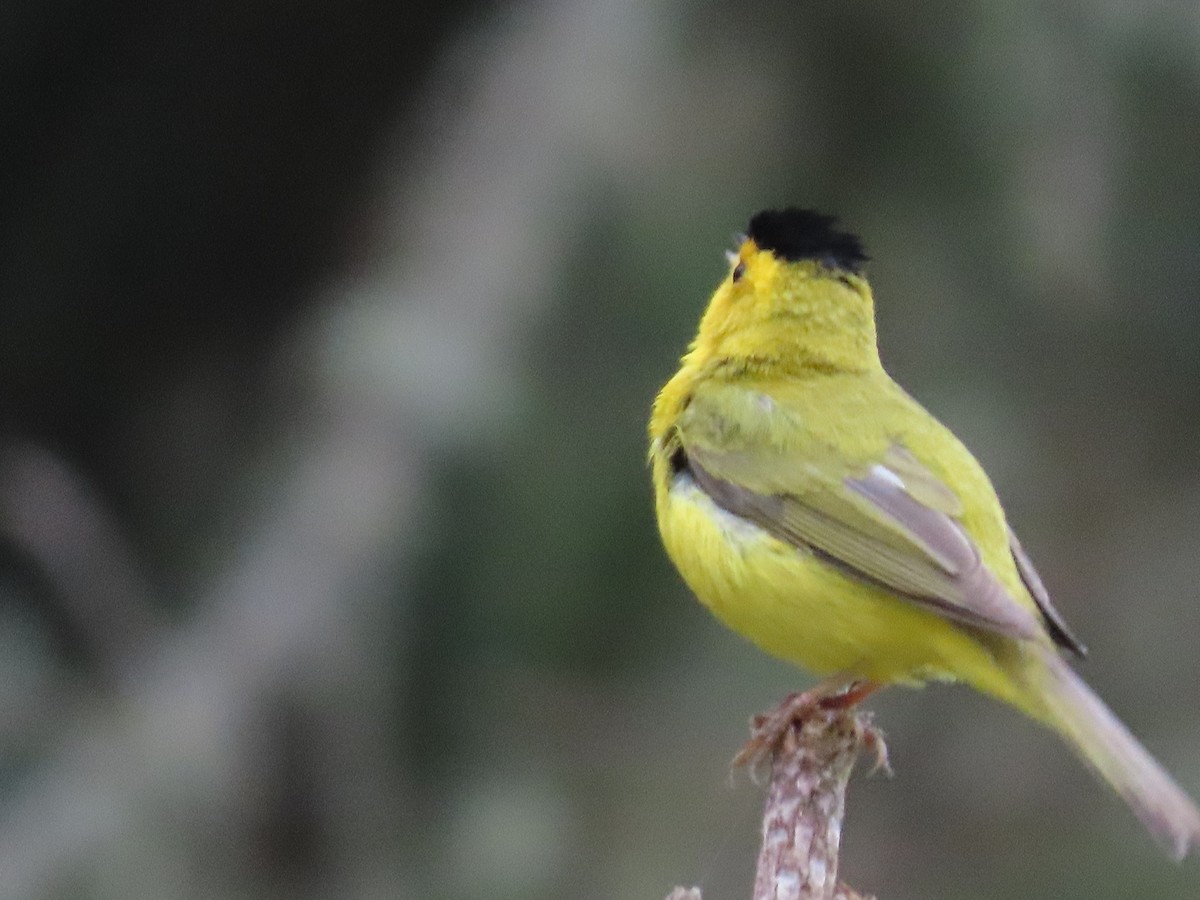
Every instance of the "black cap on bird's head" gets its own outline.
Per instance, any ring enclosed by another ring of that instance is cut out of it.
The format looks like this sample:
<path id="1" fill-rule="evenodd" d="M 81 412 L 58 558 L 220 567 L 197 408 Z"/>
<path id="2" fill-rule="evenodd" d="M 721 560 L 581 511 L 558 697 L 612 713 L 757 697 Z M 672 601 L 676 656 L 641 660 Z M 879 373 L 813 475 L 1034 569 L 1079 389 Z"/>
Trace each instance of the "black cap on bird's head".
<path id="1" fill-rule="evenodd" d="M 753 216 L 747 230 L 747 235 L 761 249 L 770 251 L 779 258 L 793 262 L 808 259 L 816 260 L 830 267 L 857 273 L 869 258 L 864 251 L 859 238 L 854 234 L 837 230 L 837 217 L 822 214 L 812 210 L 790 207 L 782 210 L 765 210 Z"/>

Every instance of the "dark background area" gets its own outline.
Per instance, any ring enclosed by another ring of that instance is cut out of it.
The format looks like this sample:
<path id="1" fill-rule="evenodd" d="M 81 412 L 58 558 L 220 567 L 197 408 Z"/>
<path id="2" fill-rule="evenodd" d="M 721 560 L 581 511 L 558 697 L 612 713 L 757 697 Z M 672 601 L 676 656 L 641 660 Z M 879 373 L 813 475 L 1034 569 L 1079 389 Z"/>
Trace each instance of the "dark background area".
<path id="1" fill-rule="evenodd" d="M 1200 7 L 1065 2 L 1020 6 L 585 1 L 558 3 L 4 4 L 0 23 L 0 894 L 17 897 L 661 897 L 676 883 L 700 883 L 709 898 L 749 894 L 760 790 L 726 771 L 750 715 L 809 680 L 722 630 L 688 597 L 657 544 L 644 459 L 648 404 L 689 340 L 734 234 L 758 207 L 796 203 L 838 212 L 871 252 L 884 362 L 983 460 L 1062 611 L 1093 650 L 1084 674 L 1187 787 L 1200 792 L 1200 552 Z M 898 777 L 853 782 L 843 867 L 851 882 L 884 898 L 1190 896 L 1196 865 L 1170 866 L 1126 812 L 1047 734 L 963 688 L 889 692 L 876 703 Z"/>

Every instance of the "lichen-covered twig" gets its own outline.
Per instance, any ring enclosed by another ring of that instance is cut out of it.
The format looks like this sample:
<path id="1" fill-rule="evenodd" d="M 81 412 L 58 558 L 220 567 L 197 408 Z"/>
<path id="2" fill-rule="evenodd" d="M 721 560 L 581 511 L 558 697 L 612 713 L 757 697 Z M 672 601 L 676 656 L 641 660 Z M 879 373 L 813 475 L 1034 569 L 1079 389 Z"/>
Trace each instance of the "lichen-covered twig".
<path id="1" fill-rule="evenodd" d="M 878 766 L 887 765 L 881 737 L 873 728 L 868 714 L 850 710 L 818 708 L 786 732 L 773 756 L 771 778 L 763 819 L 763 834 L 753 896 L 755 900 L 831 900 L 858 896 L 837 883 L 838 859 L 845 805 L 845 790 L 860 748 L 867 744 L 876 748 Z"/>
<path id="2" fill-rule="evenodd" d="M 871 900 L 838 882 L 838 862 L 847 784 L 860 750 L 865 747 L 875 750 L 875 769 L 887 768 L 886 750 L 881 735 L 872 727 L 870 714 L 846 709 L 816 708 L 786 731 L 771 755 L 771 777 L 765 807 L 753 900 Z M 699 890 L 676 888 L 667 900 L 701 900 Z"/>

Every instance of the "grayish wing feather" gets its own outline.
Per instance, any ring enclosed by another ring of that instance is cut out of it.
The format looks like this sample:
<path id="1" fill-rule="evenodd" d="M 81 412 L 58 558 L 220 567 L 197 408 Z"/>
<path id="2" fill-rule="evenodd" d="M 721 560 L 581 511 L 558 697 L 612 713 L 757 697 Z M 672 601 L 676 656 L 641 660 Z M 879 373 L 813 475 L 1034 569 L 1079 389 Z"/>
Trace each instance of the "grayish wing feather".
<path id="1" fill-rule="evenodd" d="M 952 517 L 920 502 L 905 490 L 902 479 L 882 467 L 858 478 L 847 479 L 846 485 L 873 513 L 840 508 L 835 495 L 826 495 L 824 508 L 818 492 L 806 497 L 790 494 L 762 494 L 713 473 L 736 463 L 732 458 L 697 449 L 688 456 L 688 466 L 698 485 L 725 509 L 756 524 L 779 539 L 820 555 L 850 574 L 961 623 L 1017 639 L 1041 639 L 1046 631 L 1032 612 L 1014 600 L 982 562 L 975 545 Z M 880 513 L 893 525 L 876 522 Z"/>
<path id="2" fill-rule="evenodd" d="M 982 562 L 978 549 L 956 520 L 945 513 L 931 508 L 913 497 L 902 485 L 875 468 L 863 478 L 847 479 L 847 485 L 868 499 L 881 511 L 920 540 L 955 584 L 954 600 L 948 604 L 940 597 L 927 597 L 951 616 L 975 625 L 981 625 L 1015 637 L 1035 638 L 1041 630 L 1026 608 L 1015 602 L 998 580 Z"/>
<path id="3" fill-rule="evenodd" d="M 1050 634 L 1056 644 L 1070 651 L 1080 658 L 1087 656 L 1087 648 L 1073 633 L 1062 616 L 1053 605 L 1046 589 L 1032 562 L 1022 547 L 1014 532 L 1009 528 L 1010 549 L 1021 578 L 1037 605 L 1044 619 Z"/>

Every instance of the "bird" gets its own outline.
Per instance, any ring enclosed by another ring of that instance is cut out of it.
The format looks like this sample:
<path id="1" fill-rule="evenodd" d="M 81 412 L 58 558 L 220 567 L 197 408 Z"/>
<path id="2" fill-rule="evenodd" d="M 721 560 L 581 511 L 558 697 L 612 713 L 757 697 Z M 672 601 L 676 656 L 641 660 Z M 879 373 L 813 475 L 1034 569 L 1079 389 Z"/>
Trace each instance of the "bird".
<path id="1" fill-rule="evenodd" d="M 883 686 L 962 682 L 1015 708 L 1059 735 L 1089 767 L 1118 793 L 1171 857 L 1181 861 L 1200 841 L 1200 810 L 1073 669 L 1066 655 L 1082 657 L 1087 651 L 1052 603 L 1043 582 L 1010 525 L 988 475 L 963 443 L 889 376 L 879 356 L 873 292 L 864 270 L 869 259 L 858 236 L 842 229 L 836 218 L 808 208 L 765 209 L 751 218 L 678 369 L 655 398 L 649 423 L 649 458 L 658 528 L 665 550 L 691 591 L 719 620 L 769 653 L 822 677 L 816 688 L 793 695 L 766 722 L 751 750 L 775 739 L 781 727 L 817 704 L 855 704 Z"/>

